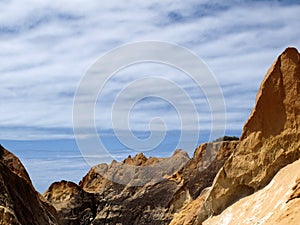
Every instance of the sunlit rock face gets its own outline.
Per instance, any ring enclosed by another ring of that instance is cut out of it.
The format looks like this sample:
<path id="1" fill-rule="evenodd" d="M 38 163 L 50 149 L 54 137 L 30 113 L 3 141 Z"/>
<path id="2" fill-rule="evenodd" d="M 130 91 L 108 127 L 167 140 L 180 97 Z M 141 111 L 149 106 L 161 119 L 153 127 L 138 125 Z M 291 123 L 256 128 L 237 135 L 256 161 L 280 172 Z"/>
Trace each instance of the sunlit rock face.
<path id="1" fill-rule="evenodd" d="M 212 225 L 219 224 L 234 225 L 238 224 L 242 225 L 251 224 L 257 224 L 272 225 L 276 224 L 285 225 L 298 225 L 300 220 L 300 169 L 300 160 L 297 161 L 281 169 L 267 186 L 253 194 L 238 201 L 226 209 L 219 215 L 206 220 L 203 224 L 206 225 Z"/>
<path id="2" fill-rule="evenodd" d="M 250 116 L 243 129 L 240 143 L 232 155 L 226 162 L 216 177 L 212 188 L 204 202 L 194 224 L 200 224 L 207 218 L 213 215 L 217 215 L 229 206 L 240 199 L 253 193 L 267 185 L 281 168 L 299 159 L 300 155 L 300 77 L 300 57 L 298 51 L 294 48 L 287 48 L 275 61 L 267 73 L 260 87 L 256 100 L 255 106 Z"/>

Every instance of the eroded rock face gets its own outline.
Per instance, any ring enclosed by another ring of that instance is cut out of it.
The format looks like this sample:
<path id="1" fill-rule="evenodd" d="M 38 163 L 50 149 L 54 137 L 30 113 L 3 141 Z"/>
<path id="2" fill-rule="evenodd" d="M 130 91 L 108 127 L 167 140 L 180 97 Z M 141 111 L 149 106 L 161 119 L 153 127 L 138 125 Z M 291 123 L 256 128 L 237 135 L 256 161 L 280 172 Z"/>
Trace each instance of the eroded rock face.
<path id="1" fill-rule="evenodd" d="M 24 167 L 16 156 L 9 152 L 0 145 L 0 224 L 5 225 L 22 225 L 27 224 L 38 225 L 43 224 L 48 225 L 54 225 L 58 224 L 55 217 L 55 209 L 47 203 L 41 200 L 38 193 L 36 192 Z"/>
<path id="2" fill-rule="evenodd" d="M 183 208 L 177 213 L 175 213 L 173 218 L 171 222 L 170 221 L 170 225 L 190 225 L 194 223 L 197 218 L 197 215 L 199 215 L 201 208 L 207 196 L 207 192 L 209 189 L 208 187 L 203 194 L 202 192 L 201 195 L 187 204 L 185 204 Z"/>
<path id="3" fill-rule="evenodd" d="M 206 220 L 203 224 L 208 225 L 222 224 L 233 225 L 259 224 L 270 225 L 276 224 L 287 225 L 298 225 L 300 220 L 300 202 L 299 193 L 295 195 L 299 186 L 300 170 L 300 159 L 280 170 L 268 185 L 264 188 L 251 195 L 240 200 L 225 210 L 219 215 Z"/>
<path id="4" fill-rule="evenodd" d="M 244 127 L 241 142 L 230 158 L 226 162 L 218 174 L 215 180 L 212 188 L 194 224 L 201 224 L 208 216 L 220 214 L 226 208 L 243 197 L 247 196 L 266 186 L 281 168 L 295 161 L 300 158 L 300 63 L 300 56 L 296 49 L 292 48 L 288 48 L 277 59 L 269 70 L 262 84 L 258 93 L 255 106 L 249 118 Z"/>
<path id="5" fill-rule="evenodd" d="M 91 220 L 95 217 L 96 204 L 95 203 L 95 196 L 92 194 L 86 192 L 76 184 L 72 182 L 64 181 L 56 182 L 52 184 L 44 194 L 45 199 L 50 202 L 58 211 L 59 223 L 62 224 L 79 225 L 83 225 L 90 224 Z"/>
<path id="6" fill-rule="evenodd" d="M 26 170 L 20 160 L 13 154 L 7 150 L 5 149 L 0 145 L 0 151 L 1 161 L 13 172 L 22 178 L 26 181 L 31 184 L 31 182 L 28 174 Z"/>
<path id="7" fill-rule="evenodd" d="M 203 190 L 212 184 L 213 179 L 226 160 L 231 154 L 239 142 L 238 141 L 226 142 L 203 144 L 195 151 L 194 157 L 191 160 L 183 150 L 176 150 L 170 158 L 147 158 L 141 153 L 132 158 L 131 156 L 121 162 L 113 161 L 110 165 L 102 164 L 93 167 L 89 172 L 82 180 L 79 185 L 65 181 L 52 184 L 44 195 L 47 200 L 55 206 L 61 219 L 61 224 L 118 224 L 127 225 L 154 224 L 161 225 L 170 223 L 175 213 L 178 213 L 184 205 L 192 201 L 198 197 Z M 87 208 L 90 209 L 88 214 L 79 214 Z M 211 157 L 215 158 L 212 163 L 209 161 Z"/>
<path id="8" fill-rule="evenodd" d="M 171 212 L 175 213 L 170 225 L 186 225 L 191 224 L 196 221 L 196 219 L 200 212 L 203 203 L 206 197 L 216 175 L 225 162 L 235 150 L 239 143 L 239 141 L 223 141 L 225 142 L 211 143 L 205 143 L 199 146 L 196 150 L 193 157 L 184 169 L 180 173 L 182 178 L 183 176 L 184 183 L 181 194 L 182 195 L 187 192 L 190 199 L 186 198 L 184 202 L 178 207 L 173 207 L 178 209 Z M 175 201 L 177 196 L 175 195 L 172 201 Z M 213 160 L 211 162 L 210 154 Z M 172 204 L 169 209 L 172 210 Z"/>
<path id="9" fill-rule="evenodd" d="M 240 141 L 223 141 L 225 142 L 207 143 L 201 144 L 195 151 L 192 159 L 183 170 L 182 176 L 186 183 L 190 194 L 193 199 L 197 198 L 203 189 L 212 185 L 212 183 L 217 173 L 224 164 L 225 162 L 236 148 Z"/>
<path id="10" fill-rule="evenodd" d="M 287 48 L 275 61 L 267 73 L 261 85 L 256 98 L 256 103 L 247 122 L 245 123 L 241 139 L 245 139 L 250 135 L 254 133 L 260 133 L 260 138 L 265 138 L 277 136 L 286 130 L 299 130 L 300 116 L 300 100 L 299 96 L 300 92 L 300 56 L 296 48 Z"/>
<path id="11" fill-rule="evenodd" d="M 152 158 L 146 158 L 143 154 L 139 154 L 132 158 L 130 156 L 122 162 L 113 161 L 110 165 L 102 164 L 93 167 L 89 172 L 82 180 L 79 185 L 67 182 L 53 183 L 44 195 L 47 200 L 54 205 L 58 212 L 63 224 L 115 224 L 119 223 L 124 224 L 167 224 L 170 220 L 166 213 L 169 202 L 178 187 L 176 181 L 166 179 L 162 175 L 163 172 L 173 174 L 176 169 L 182 167 L 189 159 L 188 155 L 183 151 L 176 151 L 172 157 L 166 159 Z M 86 207 L 91 208 L 89 216 L 82 216 L 78 212 L 83 211 Z M 159 162 L 160 169 L 156 168 Z M 142 186 L 135 184 L 143 184 Z M 84 206 L 85 202 L 88 206 Z M 73 223 L 76 219 L 77 223 Z M 157 175 L 153 177 L 150 176 Z"/>

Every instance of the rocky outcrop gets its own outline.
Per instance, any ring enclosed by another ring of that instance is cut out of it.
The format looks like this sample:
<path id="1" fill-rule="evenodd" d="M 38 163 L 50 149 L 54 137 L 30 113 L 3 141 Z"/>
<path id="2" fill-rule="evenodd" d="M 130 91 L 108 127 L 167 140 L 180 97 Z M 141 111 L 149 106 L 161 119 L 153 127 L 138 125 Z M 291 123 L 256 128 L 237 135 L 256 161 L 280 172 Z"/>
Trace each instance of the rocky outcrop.
<path id="1" fill-rule="evenodd" d="M 192 199 L 197 198 L 204 188 L 211 186 L 214 179 L 219 169 L 223 166 L 225 162 L 236 148 L 240 141 L 221 141 L 223 142 L 205 143 L 200 145 L 195 151 L 193 157 L 187 165 L 179 173 L 183 178 L 185 182 Z"/>
<path id="2" fill-rule="evenodd" d="M 13 154 L 7 150 L 3 148 L 4 147 L 0 145 L 0 159 L 12 172 L 16 174 L 22 178 L 27 182 L 30 184 L 31 184 L 31 182 L 28 174 L 25 168 L 19 159 Z"/>
<path id="3" fill-rule="evenodd" d="M 73 183 L 65 182 L 53 183 L 43 196 L 54 205 L 57 210 L 63 224 L 116 224 L 119 222 L 123 224 L 145 224 L 149 223 L 156 224 L 167 224 L 169 220 L 165 214 L 169 202 L 173 195 L 177 189 L 177 185 L 176 181 L 166 179 L 161 174 L 163 169 L 167 174 L 174 172 L 177 168 L 181 168 L 189 159 L 188 155 L 182 151 L 176 151 L 172 157 L 165 159 L 151 158 L 147 158 L 141 153 L 132 158 L 131 155 L 122 162 L 113 161 L 110 165 L 102 164 L 93 167 L 89 172 L 82 180 L 79 185 Z M 87 214 L 81 215 L 77 212 L 82 212 L 87 208 L 91 209 Z M 72 220 L 65 218 L 70 218 L 73 216 Z M 135 184 L 143 184 L 142 186 Z M 164 218 L 160 217 L 164 214 Z M 76 219 L 77 223 L 73 223 Z"/>
<path id="4" fill-rule="evenodd" d="M 226 162 L 216 177 L 213 186 L 201 208 L 200 212 L 194 224 L 201 224 L 208 217 L 212 215 L 217 215 L 230 205 L 242 198 L 249 195 L 266 186 L 281 168 L 295 161 L 300 158 L 300 72 L 300 56 L 296 49 L 292 48 L 288 48 L 277 59 L 267 73 L 258 93 L 255 106 L 249 118 L 244 127 L 240 143 L 232 155 Z"/>
<path id="5" fill-rule="evenodd" d="M 191 199 L 187 199 L 176 209 L 178 210 L 173 210 L 174 217 L 169 225 L 183 225 L 192 224 L 196 219 L 200 212 L 201 207 L 217 173 L 221 168 L 225 162 L 235 150 L 239 143 L 239 141 L 223 141 L 225 142 L 209 143 L 205 143 L 201 145 L 195 150 L 193 158 L 191 160 L 183 170 L 179 173 L 185 182 L 182 189 L 186 191 L 189 195 Z M 169 209 L 172 210 L 172 204 Z M 173 202 L 176 198 L 176 195 L 173 200 Z"/>
<path id="6" fill-rule="evenodd" d="M 287 130 L 291 130 L 295 131 L 299 129 L 300 117 L 300 101 L 299 97 L 300 89 L 300 56 L 296 48 L 287 48 L 275 61 L 267 73 L 261 85 L 256 98 L 256 104 L 243 128 L 241 139 L 245 139 L 254 133 L 260 133 L 260 138 L 268 138 L 277 136 Z"/>
<path id="7" fill-rule="evenodd" d="M 276 224 L 287 225 L 298 225 L 300 220 L 300 202 L 299 193 L 297 194 L 298 198 L 294 196 L 295 192 L 298 188 L 300 175 L 300 160 L 299 160 L 281 169 L 271 182 L 264 188 L 251 195 L 240 200 L 225 210 L 219 215 L 206 220 L 203 224 L 206 225 L 211 225 L 220 224 L 233 225 L 240 224 L 238 225 L 257 224 L 272 225 Z"/>
<path id="8" fill-rule="evenodd" d="M 59 220 L 59 224 L 82 225 L 90 224 L 90 222 L 95 216 L 96 205 L 95 202 L 95 196 L 92 194 L 86 192 L 76 184 L 72 182 L 64 181 L 56 182 L 52 184 L 44 194 L 45 199 L 50 202 L 57 209 L 58 213 Z"/>
<path id="9" fill-rule="evenodd" d="M 209 188 L 207 188 L 202 191 L 204 192 L 200 194 L 200 196 L 195 199 L 184 205 L 178 213 L 175 213 L 173 218 L 171 222 L 170 221 L 170 225 L 190 225 L 194 223 L 198 215 L 207 195 L 207 190 L 208 192 Z"/>
<path id="10" fill-rule="evenodd" d="M 22 225 L 27 224 L 38 225 L 43 224 L 48 225 L 54 225 L 58 224 L 55 217 L 55 209 L 43 200 L 41 200 L 39 194 L 35 190 L 25 169 L 18 158 L 9 152 L 0 145 L 0 224 L 5 225 Z"/>
<path id="11" fill-rule="evenodd" d="M 102 164 L 93 167 L 78 185 L 64 181 L 52 184 L 44 195 L 47 200 L 55 206 L 61 219 L 62 224 L 75 224 L 74 221 L 78 224 L 120 224 L 124 225 L 143 224 L 169 224 L 172 219 L 174 214 L 179 212 L 184 205 L 197 198 L 203 190 L 212 184 L 213 179 L 219 170 L 238 144 L 238 140 L 231 142 L 223 142 L 204 144 L 197 148 L 192 159 L 182 150 L 176 150 L 172 156 L 164 159 L 160 158 L 146 157 L 141 153 L 133 157 L 130 156 L 121 162 L 113 161 L 110 165 Z M 88 214 L 79 214 L 88 208 Z M 85 201 L 87 204 L 83 207 Z"/>

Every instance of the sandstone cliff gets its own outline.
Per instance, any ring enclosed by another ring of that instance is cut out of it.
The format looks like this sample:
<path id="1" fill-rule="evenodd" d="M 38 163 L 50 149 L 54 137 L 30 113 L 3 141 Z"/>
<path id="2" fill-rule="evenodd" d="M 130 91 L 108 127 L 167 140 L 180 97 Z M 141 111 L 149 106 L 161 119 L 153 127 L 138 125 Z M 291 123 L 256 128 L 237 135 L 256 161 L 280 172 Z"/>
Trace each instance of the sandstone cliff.
<path id="1" fill-rule="evenodd" d="M 53 225 L 57 224 L 55 216 L 55 209 L 47 203 L 41 199 L 39 195 L 35 190 L 25 169 L 18 158 L 9 152 L 0 145 L 0 225 L 23 225 L 27 224 L 38 225 L 43 224 L 48 225 Z"/>
<path id="2" fill-rule="evenodd" d="M 300 158 L 300 72 L 300 56 L 297 50 L 293 48 L 287 48 L 276 60 L 265 76 L 258 93 L 255 106 L 249 118 L 244 127 L 240 143 L 234 152 L 221 169 L 215 179 L 212 187 L 204 201 L 198 209 L 198 216 L 192 224 L 200 224 L 210 216 L 219 214 L 229 206 L 240 199 L 253 193 L 266 186 L 281 168 L 295 161 Z"/>
<path id="3" fill-rule="evenodd" d="M 210 143 L 205 143 L 199 146 L 195 151 L 194 155 L 192 159 L 187 165 L 180 173 L 184 180 L 185 184 L 182 189 L 188 191 L 190 198 L 181 205 L 174 213 L 174 217 L 170 223 L 170 225 L 185 225 L 193 223 L 196 219 L 200 209 L 217 173 L 224 164 L 224 163 L 234 151 L 239 143 L 239 141 L 224 141 L 226 142 Z M 213 160 L 212 161 L 206 156 L 205 152 L 209 152 L 209 155 L 213 154 L 212 155 Z"/>

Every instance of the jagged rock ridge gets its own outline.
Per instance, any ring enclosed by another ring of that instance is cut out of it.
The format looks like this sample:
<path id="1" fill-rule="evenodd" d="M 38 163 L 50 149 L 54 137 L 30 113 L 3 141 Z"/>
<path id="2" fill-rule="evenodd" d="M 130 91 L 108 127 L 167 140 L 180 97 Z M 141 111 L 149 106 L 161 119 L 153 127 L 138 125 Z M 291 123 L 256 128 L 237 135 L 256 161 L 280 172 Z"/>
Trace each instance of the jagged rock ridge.
<path id="1" fill-rule="evenodd" d="M 82 180 L 79 185 L 72 184 L 75 191 L 69 191 L 65 188 L 66 182 L 55 183 L 45 192 L 44 197 L 55 206 L 64 224 L 72 224 L 72 217 L 76 211 L 84 211 L 83 205 L 79 202 L 93 202 L 93 206 L 89 205 L 88 214 L 77 214 L 77 221 L 81 221 L 80 224 L 121 224 L 125 225 L 142 224 L 169 224 L 173 217 L 174 213 L 178 212 L 187 203 L 198 197 L 203 190 L 212 184 L 213 178 L 237 145 L 238 141 L 228 142 L 204 144 L 197 148 L 193 158 L 189 159 L 188 154 L 181 150 L 177 150 L 170 158 L 163 159 L 159 158 L 147 158 L 141 153 L 133 157 L 129 157 L 122 162 L 113 161 L 110 165 L 102 164 L 93 167 L 89 172 Z M 118 180 L 121 179 L 128 179 L 123 175 L 127 172 L 123 169 L 128 169 L 127 165 L 137 165 L 134 178 L 139 179 L 144 177 L 143 172 L 144 166 L 154 166 L 159 164 L 168 169 L 169 173 L 165 173 L 164 179 L 158 181 L 151 179 L 143 186 L 137 186 L 131 185 L 133 181 L 128 181 L 128 185 L 124 185 L 122 181 L 120 183 L 112 182 L 111 175 L 118 176 Z M 200 161 L 205 158 L 206 153 L 213 153 L 217 151 L 217 157 L 209 167 L 203 170 L 199 170 Z M 176 162 L 184 162 L 184 166 L 178 171 L 176 170 Z M 87 195 L 88 192 L 90 195 L 87 201 L 81 197 Z"/>

